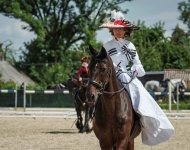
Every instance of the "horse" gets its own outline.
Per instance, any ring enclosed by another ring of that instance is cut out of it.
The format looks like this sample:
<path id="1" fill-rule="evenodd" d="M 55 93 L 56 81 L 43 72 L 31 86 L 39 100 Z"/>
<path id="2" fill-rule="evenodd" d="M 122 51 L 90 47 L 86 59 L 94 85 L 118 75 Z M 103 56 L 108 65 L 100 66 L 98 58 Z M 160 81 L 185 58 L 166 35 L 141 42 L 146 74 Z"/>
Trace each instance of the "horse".
<path id="1" fill-rule="evenodd" d="M 89 108 L 86 104 L 86 95 L 85 97 L 86 89 L 86 81 L 88 80 L 87 78 L 83 78 L 82 82 L 79 82 L 77 79 L 77 78 L 76 74 L 70 75 L 70 78 L 68 79 L 66 83 L 66 87 L 72 95 L 74 97 L 75 101 L 75 110 L 77 114 L 77 120 L 75 126 L 79 129 L 79 133 L 90 132 L 91 130 L 89 126 L 90 117 L 92 113 L 92 109 Z M 82 113 L 84 112 L 85 114 L 85 120 L 83 124 L 83 117 Z"/>
<path id="2" fill-rule="evenodd" d="M 144 86 L 147 91 L 151 94 L 154 99 L 159 101 L 163 101 L 163 97 L 164 99 L 163 95 L 155 95 L 154 92 L 167 92 L 167 87 L 166 89 L 167 85 L 166 81 L 160 81 L 154 80 L 150 80 L 151 81 L 147 81 L 145 84 L 145 86 Z"/>
<path id="3" fill-rule="evenodd" d="M 176 102 L 176 98 L 177 94 L 176 94 L 178 91 L 182 99 L 184 99 L 185 90 L 187 89 L 187 86 L 184 80 L 180 79 L 167 79 L 166 81 L 168 82 L 167 91 L 169 91 L 169 81 L 171 86 L 172 97 L 175 104 Z M 178 89 L 177 87 L 178 85 Z"/>
<path id="4" fill-rule="evenodd" d="M 145 87 L 147 91 L 152 92 L 162 92 L 166 91 L 166 87 L 163 87 L 161 83 L 159 81 L 153 80 L 149 80 L 151 81 L 147 81 L 145 84 Z"/>
<path id="5" fill-rule="evenodd" d="M 184 80 L 180 79 L 166 79 L 161 81 L 151 80 L 146 82 L 145 84 L 145 88 L 150 92 L 169 92 L 169 86 L 168 86 L 170 82 L 171 87 L 172 97 L 174 103 L 176 103 L 175 96 L 174 96 L 177 91 L 177 86 L 179 86 L 178 92 L 180 92 L 180 97 L 181 95 L 184 100 L 184 93 L 187 88 L 187 86 Z"/>
<path id="6" fill-rule="evenodd" d="M 96 136 L 99 141 L 100 146 L 102 150 L 109 150 L 113 149 L 118 150 L 134 150 L 134 139 L 140 134 L 141 130 L 140 122 L 139 117 L 135 112 L 132 105 L 129 94 L 124 88 L 116 76 L 115 71 L 112 60 L 103 47 L 99 53 L 90 45 L 89 50 L 92 57 L 89 66 L 89 81 L 86 93 L 88 100 L 89 105 L 94 107 L 93 124 L 93 130 Z"/>

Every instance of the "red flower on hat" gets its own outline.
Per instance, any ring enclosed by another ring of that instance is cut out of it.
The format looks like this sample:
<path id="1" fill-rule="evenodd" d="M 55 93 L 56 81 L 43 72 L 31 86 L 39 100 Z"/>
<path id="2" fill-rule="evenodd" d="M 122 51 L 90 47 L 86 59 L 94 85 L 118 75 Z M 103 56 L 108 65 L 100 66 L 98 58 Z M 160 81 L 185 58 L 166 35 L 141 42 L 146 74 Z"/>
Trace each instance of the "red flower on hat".
<path id="1" fill-rule="evenodd" d="M 114 23 L 114 25 L 120 25 L 124 27 L 128 27 L 127 26 L 122 20 L 115 20 Z"/>

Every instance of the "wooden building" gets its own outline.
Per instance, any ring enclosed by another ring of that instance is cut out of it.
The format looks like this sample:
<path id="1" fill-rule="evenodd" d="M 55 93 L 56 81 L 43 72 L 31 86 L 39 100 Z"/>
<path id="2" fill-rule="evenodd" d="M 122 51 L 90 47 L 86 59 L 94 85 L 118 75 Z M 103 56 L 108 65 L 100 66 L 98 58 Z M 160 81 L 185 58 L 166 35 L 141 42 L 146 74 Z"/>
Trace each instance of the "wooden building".
<path id="1" fill-rule="evenodd" d="M 190 88 L 190 69 L 167 69 L 165 70 L 164 71 L 164 79 L 181 79 L 185 81 L 187 85 L 188 88 Z"/>

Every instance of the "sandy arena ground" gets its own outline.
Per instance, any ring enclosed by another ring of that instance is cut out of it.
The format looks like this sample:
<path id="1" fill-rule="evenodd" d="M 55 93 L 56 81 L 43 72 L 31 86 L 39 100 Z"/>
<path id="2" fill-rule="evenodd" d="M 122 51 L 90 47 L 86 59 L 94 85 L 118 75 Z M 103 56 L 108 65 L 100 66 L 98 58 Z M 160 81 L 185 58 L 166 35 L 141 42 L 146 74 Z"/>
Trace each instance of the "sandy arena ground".
<path id="1" fill-rule="evenodd" d="M 75 127 L 74 123 L 75 119 L 52 118 L 28 117 L 4 117 L 0 116 L 0 150 L 99 150 L 100 148 L 97 140 L 93 132 L 88 134 L 80 134 Z M 136 138 L 135 145 L 135 150 L 190 150 L 190 120 L 180 119 L 182 120 L 176 120 L 172 119 L 171 121 L 175 128 L 176 132 L 174 136 L 169 140 L 157 146 L 152 147 L 142 144 L 140 136 Z"/>

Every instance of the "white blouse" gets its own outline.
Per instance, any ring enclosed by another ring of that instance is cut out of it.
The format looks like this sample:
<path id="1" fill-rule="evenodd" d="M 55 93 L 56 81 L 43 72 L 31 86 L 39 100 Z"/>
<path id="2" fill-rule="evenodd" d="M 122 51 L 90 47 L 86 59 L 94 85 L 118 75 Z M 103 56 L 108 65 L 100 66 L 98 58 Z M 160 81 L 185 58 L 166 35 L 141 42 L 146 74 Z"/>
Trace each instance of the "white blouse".
<path id="1" fill-rule="evenodd" d="M 128 70 L 126 71 L 132 70 L 130 71 L 135 71 L 139 74 L 136 76 L 140 77 L 145 75 L 145 72 L 140 60 L 138 54 L 134 45 L 130 41 L 123 39 L 115 39 L 115 38 L 110 41 L 104 44 L 104 47 L 109 55 L 111 56 L 114 66 L 118 66 L 118 65 L 124 70 Z M 131 61 L 133 64 L 131 68 L 128 67 L 130 67 L 129 64 Z"/>

